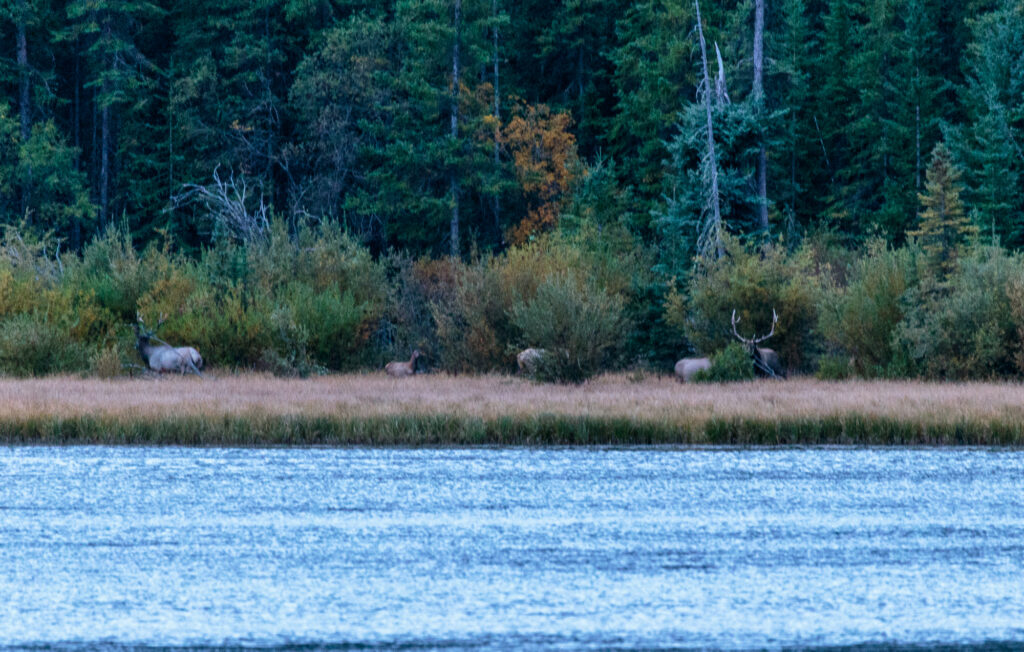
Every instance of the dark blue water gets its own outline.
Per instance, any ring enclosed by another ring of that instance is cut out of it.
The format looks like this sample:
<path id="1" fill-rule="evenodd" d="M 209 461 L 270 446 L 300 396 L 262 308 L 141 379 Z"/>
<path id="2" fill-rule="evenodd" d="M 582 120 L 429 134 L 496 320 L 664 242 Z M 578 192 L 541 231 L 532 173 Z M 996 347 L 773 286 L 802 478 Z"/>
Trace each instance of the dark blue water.
<path id="1" fill-rule="evenodd" d="M 672 450 L 668 449 L 270 450 L 74 447 L 0 449 L 0 645 L 332 645 L 530 647 L 700 647 L 729 648 L 879 644 L 1024 644 L 1024 452 L 967 449 Z"/>

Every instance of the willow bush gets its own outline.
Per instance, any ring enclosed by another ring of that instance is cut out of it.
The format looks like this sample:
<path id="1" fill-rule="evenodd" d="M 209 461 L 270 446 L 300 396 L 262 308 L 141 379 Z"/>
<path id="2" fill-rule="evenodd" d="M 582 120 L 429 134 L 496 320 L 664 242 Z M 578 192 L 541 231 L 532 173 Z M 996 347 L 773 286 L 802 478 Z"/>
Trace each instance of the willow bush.
<path id="1" fill-rule="evenodd" d="M 562 382 L 581 382 L 596 374 L 615 351 L 626 328 L 623 299 L 598 287 L 591 282 L 582 281 L 571 274 L 560 274 L 547 278 L 540 284 L 534 297 L 517 303 L 512 310 L 512 321 L 522 333 L 523 341 L 545 351 L 538 364 L 537 378 Z"/>
<path id="2" fill-rule="evenodd" d="M 711 367 L 697 372 L 694 377 L 694 382 L 726 382 L 745 381 L 754 379 L 755 375 L 753 360 L 747 348 L 738 342 L 732 342 L 711 357 Z"/>
<path id="3" fill-rule="evenodd" d="M 796 370 L 810 370 L 821 344 L 814 327 L 818 311 L 819 283 L 807 252 L 803 250 L 790 254 L 782 247 L 769 245 L 749 249 L 736 239 L 727 238 L 724 257 L 708 262 L 693 275 L 684 294 L 677 289 L 666 301 L 666 321 L 684 332 L 696 350 L 702 354 L 721 350 L 735 340 L 730 323 L 734 309 L 739 320 L 738 331 L 747 338 L 768 334 L 771 327 L 773 311 L 779 316 L 774 335 L 765 345 L 778 351 L 784 366 Z"/>
<path id="4" fill-rule="evenodd" d="M 821 295 L 818 327 L 832 355 L 826 359 L 824 375 L 834 378 L 849 373 L 841 369 L 841 360 L 859 375 L 867 377 L 901 376 L 905 366 L 894 341 L 897 328 L 903 320 L 905 307 L 904 294 L 917 283 L 916 264 L 917 249 L 913 248 L 894 249 L 877 240 L 868 244 L 862 256 L 854 261 L 845 275 L 847 284 L 827 283 Z"/>
<path id="5" fill-rule="evenodd" d="M 1019 295 L 1015 289 L 1024 286 L 1024 263 L 1019 255 L 1011 255 L 999 248 L 979 246 L 958 260 L 956 268 L 943 283 L 929 278 L 903 296 L 904 317 L 895 331 L 894 344 L 907 357 L 912 375 L 938 379 L 998 378 L 1011 376 L 1019 371 L 1020 333 L 1024 324 L 1020 320 Z"/>

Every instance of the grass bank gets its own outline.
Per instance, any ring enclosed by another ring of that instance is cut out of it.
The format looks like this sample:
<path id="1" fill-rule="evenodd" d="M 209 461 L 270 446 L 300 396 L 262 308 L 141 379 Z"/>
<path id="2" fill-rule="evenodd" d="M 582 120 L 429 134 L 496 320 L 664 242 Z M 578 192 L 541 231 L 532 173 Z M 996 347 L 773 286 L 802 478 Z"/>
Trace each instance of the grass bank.
<path id="1" fill-rule="evenodd" d="M 253 375 L 107 380 L 60 377 L 25 380 L 0 379 L 0 444 L 102 444 L 263 446 L 268 445 L 378 445 L 382 446 L 656 444 L 779 445 L 804 444 L 933 445 L 1024 446 L 1024 385 L 1002 383 L 836 382 L 805 380 L 708 385 L 682 385 L 661 376 L 637 380 L 623 375 L 604 376 L 577 387 L 542 385 L 504 376 L 419 376 L 400 380 L 374 374 L 329 376 L 301 381 Z"/>

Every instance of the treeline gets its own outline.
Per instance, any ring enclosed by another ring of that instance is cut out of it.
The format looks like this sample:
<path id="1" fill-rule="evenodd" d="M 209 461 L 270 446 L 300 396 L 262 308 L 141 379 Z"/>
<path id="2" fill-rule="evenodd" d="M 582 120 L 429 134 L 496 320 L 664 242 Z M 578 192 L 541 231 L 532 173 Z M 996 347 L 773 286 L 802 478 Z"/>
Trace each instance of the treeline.
<path id="1" fill-rule="evenodd" d="M 112 375 L 134 361 L 130 329 L 138 312 L 170 342 L 197 345 L 212 364 L 300 375 L 324 370 L 373 368 L 421 347 L 427 367 L 457 372 L 511 370 L 516 350 L 531 345 L 561 352 L 550 377 L 577 381 L 605 368 L 665 368 L 686 352 L 715 353 L 731 336 L 730 313 L 736 307 L 749 334 L 767 328 L 774 307 L 781 319 L 773 342 L 792 371 L 873 376 L 1000 377 L 1019 373 L 1018 251 L 1024 244 L 1024 3 L 1020 0 L 748 0 L 703 3 L 681 0 L 643 2 L 459 0 L 182 0 L 10 0 L 0 4 L 0 26 L 9 48 L 0 53 L 0 83 L 10 101 L 0 106 L 0 224 L 8 225 L 0 259 L 0 371 L 19 374 L 83 370 Z"/>
<path id="2" fill-rule="evenodd" d="M 876 237 L 854 251 L 829 232 L 805 238 L 796 249 L 773 243 L 750 244 L 725 234 L 722 256 L 708 259 L 685 280 L 664 280 L 654 264 L 656 254 L 621 225 L 598 228 L 587 222 L 565 221 L 556 229 L 501 253 L 433 259 L 392 252 L 378 257 L 335 224 L 299 224 L 293 233 L 284 220 L 272 218 L 263 237 L 240 243 L 225 238 L 192 257 L 172 248 L 170 239 L 137 252 L 126 232 L 112 228 L 77 253 L 62 253 L 51 241 L 32 241 L 10 227 L 0 243 L 0 372 L 16 376 L 75 371 L 114 377 L 140 366 L 130 326 L 140 317 L 169 343 L 195 345 L 210 364 L 226 369 L 255 369 L 293 377 L 338 370 L 379 370 L 387 359 L 403 359 L 419 347 L 424 370 L 470 373 L 515 371 L 515 354 L 528 346 L 545 350 L 540 379 L 578 382 L 604 370 L 666 371 L 689 350 L 716 355 L 734 341 L 731 320 L 734 309 L 746 338 L 766 333 L 778 313 L 772 345 L 789 371 L 829 378 L 861 377 L 953 379 L 1019 377 L 1024 368 L 1024 257 L 984 242 L 960 200 L 962 186 L 948 151 L 939 145 L 931 156 L 918 226 L 910 242 L 895 248 Z"/>
<path id="3" fill-rule="evenodd" d="M 140 245 L 167 238 L 191 254 L 223 237 L 241 237 L 262 226 L 261 216 L 272 213 L 291 225 L 307 217 L 338 224 L 376 254 L 396 247 L 417 256 L 501 250 L 554 228 L 597 170 L 603 172 L 604 210 L 574 217 L 622 223 L 658 254 L 656 263 L 671 275 L 688 271 L 705 209 L 705 108 L 697 91 L 702 72 L 693 0 L 641 1 L 361 0 L 7 0 L 0 8 L 4 44 L 0 81 L 9 103 L 0 108 L 0 220 L 40 233 L 51 232 L 76 251 L 115 221 Z M 984 235 L 1014 249 L 1024 244 L 1024 5 L 1018 0 L 729 0 L 701 6 L 708 52 L 723 221 L 733 235 L 783 237 L 791 246 L 808 233 L 830 230 L 852 247 L 875 235 L 899 245 L 914 226 L 929 152 L 944 139 L 965 176 L 964 200 Z"/>

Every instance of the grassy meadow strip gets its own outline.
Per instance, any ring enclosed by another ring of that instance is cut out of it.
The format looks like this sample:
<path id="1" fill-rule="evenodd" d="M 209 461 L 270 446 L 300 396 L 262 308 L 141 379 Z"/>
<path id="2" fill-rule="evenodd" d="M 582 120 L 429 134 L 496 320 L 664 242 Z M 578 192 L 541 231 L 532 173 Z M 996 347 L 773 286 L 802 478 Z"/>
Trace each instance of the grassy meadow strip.
<path id="1" fill-rule="evenodd" d="M 381 374 L 325 376 L 301 381 L 254 375 L 103 380 L 62 377 L 22 380 L 0 379 L 0 442 L 7 444 L 91 444 L 233 446 L 316 445 L 339 446 L 592 445 L 696 444 L 701 445 L 1024 445 L 1024 386 L 1009 383 L 829 382 L 806 379 L 710 385 L 681 385 L 666 377 L 603 376 L 579 386 L 544 385 L 506 376 L 423 375 L 395 380 Z"/>

